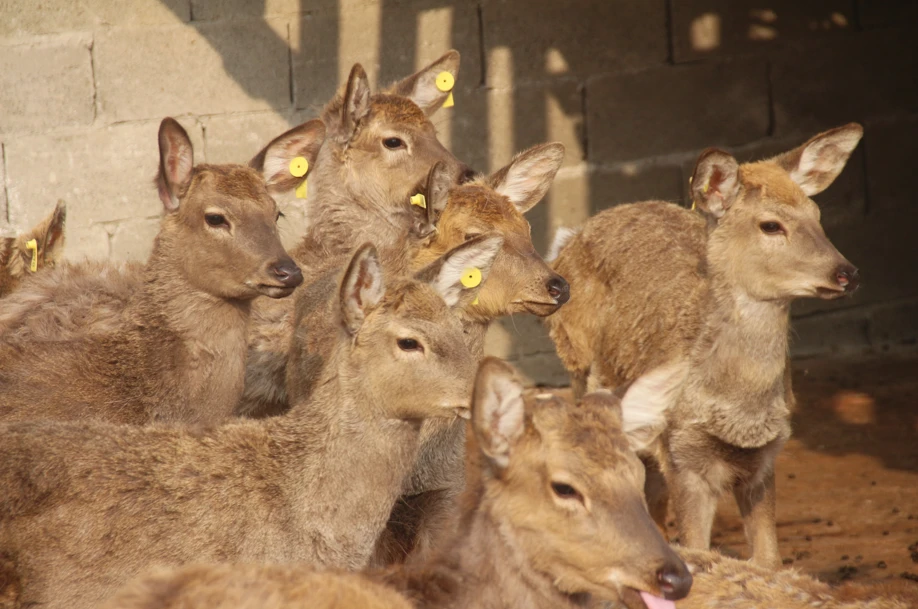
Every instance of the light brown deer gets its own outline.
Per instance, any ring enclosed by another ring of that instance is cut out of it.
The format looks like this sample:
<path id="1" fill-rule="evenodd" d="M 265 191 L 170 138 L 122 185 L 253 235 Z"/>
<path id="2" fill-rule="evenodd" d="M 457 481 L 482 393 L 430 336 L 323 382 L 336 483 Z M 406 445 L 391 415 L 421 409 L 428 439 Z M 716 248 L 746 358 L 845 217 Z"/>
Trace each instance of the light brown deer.
<path id="1" fill-rule="evenodd" d="M 518 155 L 502 170 L 456 187 L 449 168 L 438 162 L 427 179 L 427 218 L 419 224 L 436 229 L 382 253 L 386 268 L 395 274 L 416 271 L 461 243 L 492 230 L 503 237 L 504 244 L 495 261 L 489 281 L 483 286 L 477 303 L 457 310 L 464 327 L 466 341 L 478 359 L 483 355 L 484 337 L 491 320 L 504 315 L 526 311 L 541 316 L 551 314 L 568 300 L 568 283 L 549 268 L 532 245 L 529 225 L 523 215 L 544 197 L 563 159 L 563 146 L 556 143 L 536 146 Z M 308 309 L 297 326 L 299 348 L 288 350 L 289 335 L 294 331 L 289 322 L 258 326 L 258 331 L 274 336 L 282 347 L 269 350 L 264 342 L 250 352 L 244 394 L 239 411 L 249 416 L 265 416 L 286 411 L 289 391 L 297 389 L 285 376 L 288 355 L 299 378 L 316 380 L 327 358 L 332 320 L 327 316 L 328 285 L 336 274 L 341 257 L 326 261 L 324 276 L 315 267 L 312 273 L 321 277 L 305 289 L 312 295 L 304 300 Z M 398 534 L 383 541 L 379 561 L 401 560 L 414 545 L 426 550 L 432 542 L 427 536 L 437 531 L 443 524 L 423 525 L 421 520 L 436 524 L 450 512 L 449 507 L 462 487 L 463 426 L 455 422 L 432 420 L 425 423 L 419 464 L 404 494 L 412 498 L 398 504 L 391 525 L 400 524 Z M 308 397 L 313 385 L 301 384 L 302 397 Z M 420 540 L 416 539 L 418 528 L 427 532 Z"/>
<path id="2" fill-rule="evenodd" d="M 837 298 L 851 293 L 858 285 L 857 271 L 830 243 L 821 227 L 819 209 L 809 197 L 823 191 L 836 178 L 863 134 L 860 125 L 850 124 L 816 136 L 802 146 L 769 160 L 741 165 L 726 152 L 710 149 L 701 154 L 693 173 L 692 194 L 701 214 L 662 201 L 624 205 L 599 213 L 560 247 L 554 268 L 572 279 L 572 303 L 547 320 L 553 340 L 577 390 L 635 382 L 635 402 L 625 405 L 625 430 L 643 436 L 644 451 L 662 466 L 671 493 L 681 539 L 688 547 L 708 549 L 717 498 L 731 489 L 740 508 L 755 562 L 772 568 L 780 565 L 775 528 L 774 460 L 790 433 L 786 378 L 790 302 L 799 297 Z M 649 503 L 658 521 L 666 512 L 658 473 L 648 471 Z"/>
<path id="3" fill-rule="evenodd" d="M 259 295 L 283 298 L 302 282 L 302 273 L 281 246 L 276 226 L 277 208 L 268 191 L 273 187 L 284 188 L 291 177 L 287 165 L 294 156 L 314 157 L 325 131 L 320 121 L 307 124 L 278 140 L 267 152 L 269 172 L 264 174 L 242 165 L 194 165 L 192 145 L 184 129 L 174 119 L 164 119 L 158 132 L 161 155 L 157 185 L 166 213 L 149 260 L 141 272 L 142 280 L 120 315 L 103 318 L 95 329 L 66 334 L 67 326 L 77 326 L 66 303 L 44 317 L 59 317 L 66 321 L 46 329 L 48 335 L 3 336 L 0 349 L 0 420 L 93 418 L 125 423 L 145 423 L 153 421 L 217 422 L 230 416 L 243 388 L 250 301 Z M 63 265 L 35 279 L 35 290 L 25 286 L 10 298 L 20 306 L 36 293 L 41 294 L 82 273 Z M 93 272 L 97 264 L 84 267 Z"/>
<path id="4" fill-rule="evenodd" d="M 689 592 L 693 580 L 685 566 L 660 535 L 646 511 L 642 495 L 643 469 L 622 432 L 618 399 L 608 392 L 590 394 L 575 406 L 553 397 L 539 397 L 525 406 L 520 382 L 510 365 L 489 357 L 479 367 L 472 402 L 472 431 L 469 435 L 469 487 L 465 493 L 461 532 L 431 562 L 368 574 L 359 589 L 353 585 L 354 575 L 313 571 L 309 566 L 263 567 L 241 565 L 195 566 L 171 572 L 161 572 L 133 583 L 109 602 L 105 609 L 224 609 L 256 606 L 266 609 L 305 606 L 326 609 L 342 609 L 360 606 L 435 608 L 529 609 L 586 607 L 599 600 L 624 601 L 631 607 L 670 609 Z M 373 599 L 382 598 L 380 582 L 402 593 L 403 599 L 374 604 Z M 310 583 L 311 598 L 298 591 L 306 580 Z M 336 599 L 332 591 L 346 589 L 349 597 Z"/>
<path id="5" fill-rule="evenodd" d="M 66 206 L 63 201 L 59 201 L 52 213 L 31 230 L 18 236 L 0 237 L 0 298 L 14 291 L 21 281 L 30 274 L 45 268 L 53 267 L 62 258 L 66 212 Z"/>
<path id="6" fill-rule="evenodd" d="M 460 280 L 465 264 L 475 264 L 485 276 L 501 243 L 498 237 L 484 236 L 458 247 L 423 271 L 423 279 L 385 279 L 373 246 L 359 248 L 339 284 L 337 345 L 312 400 L 296 404 L 289 414 L 262 421 L 240 421 L 213 428 L 162 426 L 118 426 L 101 423 L 22 423 L 0 426 L 0 549 L 7 553 L 6 581 L 20 589 L 20 604 L 73 609 L 94 607 L 127 581 L 155 565 L 177 566 L 193 560 L 279 562 L 300 561 L 349 569 L 364 567 L 417 453 L 420 423 L 425 417 L 467 415 L 475 365 L 461 337 L 462 328 L 450 309 L 475 299 L 478 288 L 463 289 Z"/>

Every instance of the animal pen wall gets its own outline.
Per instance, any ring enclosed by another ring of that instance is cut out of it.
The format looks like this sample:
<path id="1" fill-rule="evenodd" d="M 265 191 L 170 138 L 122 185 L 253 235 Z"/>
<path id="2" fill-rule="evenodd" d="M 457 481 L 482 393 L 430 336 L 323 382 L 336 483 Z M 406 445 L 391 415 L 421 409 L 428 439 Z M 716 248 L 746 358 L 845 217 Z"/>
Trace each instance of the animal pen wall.
<path id="1" fill-rule="evenodd" d="M 22 229 L 36 223 L 61 198 L 68 204 L 67 257 L 142 258 L 148 254 L 162 208 L 150 183 L 157 160 L 156 129 L 163 116 L 176 115 L 194 139 L 196 159 L 211 162 L 245 161 L 282 130 L 313 117 L 358 60 L 380 85 L 405 75 L 453 47 L 463 53 L 454 106 L 435 115 L 442 141 L 460 158 L 481 171 L 500 168 L 516 150 L 553 139 L 567 146 L 566 161 L 546 201 L 529 213 L 535 244 L 544 252 L 557 226 L 574 225 L 612 204 L 652 198 L 686 203 L 687 180 L 698 152 L 709 145 L 726 148 L 745 161 L 791 148 L 822 129 L 859 120 L 867 135 L 838 181 L 818 198 L 828 236 L 862 272 L 862 289 L 852 298 L 834 302 L 802 302 L 795 309 L 793 349 L 800 356 L 914 348 L 918 334 L 918 204 L 914 197 L 918 135 L 918 2 L 907 0 L 239 0 L 0 0 L 0 221 Z M 566 381 L 545 333 L 534 318 L 519 315 L 498 326 L 489 337 L 489 350 L 517 362 L 532 379 L 549 383 Z M 299 232 L 301 200 L 284 200 L 282 230 L 290 244 Z"/>

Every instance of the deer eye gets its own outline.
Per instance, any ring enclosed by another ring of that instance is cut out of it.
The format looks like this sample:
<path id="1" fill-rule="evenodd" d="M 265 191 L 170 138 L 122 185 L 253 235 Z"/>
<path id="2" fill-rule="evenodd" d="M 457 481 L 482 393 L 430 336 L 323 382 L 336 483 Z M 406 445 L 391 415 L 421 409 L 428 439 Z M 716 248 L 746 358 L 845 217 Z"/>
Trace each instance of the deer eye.
<path id="1" fill-rule="evenodd" d="M 278 210 L 276 217 L 276 223 L 280 218 L 285 217 L 285 214 L 283 212 L 279 211 Z"/>
<path id="2" fill-rule="evenodd" d="M 397 339 L 397 344 L 401 350 L 406 351 L 423 351 L 423 348 L 417 340 L 409 338 Z"/>
<path id="3" fill-rule="evenodd" d="M 576 500 L 582 503 L 584 500 L 582 494 L 569 484 L 558 482 L 552 482 L 551 487 L 556 496 L 562 499 L 571 500 Z"/>
<path id="4" fill-rule="evenodd" d="M 212 227 L 220 227 L 224 226 L 228 227 L 229 224 L 224 215 L 220 214 L 210 213 L 205 213 L 205 220 L 208 225 Z"/>
<path id="5" fill-rule="evenodd" d="M 781 224 L 777 222 L 770 221 L 760 223 L 759 228 L 766 234 L 773 235 L 780 234 L 785 232 Z"/>
<path id="6" fill-rule="evenodd" d="M 481 234 L 479 233 L 475 233 L 471 232 L 469 233 L 465 233 L 463 238 L 465 242 L 467 242 L 479 236 Z"/>
<path id="7" fill-rule="evenodd" d="M 405 147 L 405 143 L 402 139 L 395 137 L 391 137 L 383 139 L 383 145 L 388 149 L 393 150 Z"/>

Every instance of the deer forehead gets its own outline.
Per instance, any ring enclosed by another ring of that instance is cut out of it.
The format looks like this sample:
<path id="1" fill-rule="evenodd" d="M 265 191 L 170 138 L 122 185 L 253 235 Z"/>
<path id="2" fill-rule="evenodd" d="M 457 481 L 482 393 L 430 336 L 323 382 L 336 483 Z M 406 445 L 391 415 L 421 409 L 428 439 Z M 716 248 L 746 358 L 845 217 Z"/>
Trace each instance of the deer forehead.
<path id="1" fill-rule="evenodd" d="M 273 213 L 277 205 L 267 192 L 262 175 L 254 169 L 240 165 L 200 165 L 195 168 L 195 173 L 187 195 L 192 203 L 203 205 L 214 203 L 224 206 L 230 206 L 237 211 L 256 211 Z"/>
<path id="2" fill-rule="evenodd" d="M 450 192 L 449 201 L 440 222 L 445 226 L 458 227 L 473 222 L 481 223 L 493 230 L 506 233 L 516 232 L 529 235 L 529 225 L 519 210 L 508 199 L 482 183 L 474 182 L 469 184 L 454 187 Z"/>
<path id="3" fill-rule="evenodd" d="M 568 470 L 574 469 L 574 464 L 569 459 L 576 459 L 576 469 L 588 471 L 603 471 L 616 467 L 631 465 L 633 455 L 626 439 L 621 431 L 621 421 L 617 416 L 602 409 L 567 405 L 560 407 L 552 403 L 537 405 L 532 416 L 532 424 L 542 437 L 549 455 L 555 453 L 562 455 L 557 458 L 566 460 Z"/>
<path id="4" fill-rule="evenodd" d="M 760 194 L 760 200 L 781 204 L 792 208 L 805 206 L 812 202 L 796 182 L 794 182 L 786 171 L 773 162 L 763 161 L 742 165 L 739 170 L 741 181 L 747 192 L 757 190 Z"/>
<path id="5" fill-rule="evenodd" d="M 415 323 L 426 322 L 430 324 L 442 324 L 446 327 L 457 326 L 458 322 L 450 311 L 443 299 L 430 284 L 412 281 L 394 282 L 388 287 L 386 295 L 381 302 L 380 310 Z"/>
<path id="6" fill-rule="evenodd" d="M 424 113 L 415 103 L 408 99 L 400 96 L 387 94 L 376 94 L 371 98 L 369 116 L 369 122 L 386 123 L 407 128 L 424 128 L 432 125 Z"/>

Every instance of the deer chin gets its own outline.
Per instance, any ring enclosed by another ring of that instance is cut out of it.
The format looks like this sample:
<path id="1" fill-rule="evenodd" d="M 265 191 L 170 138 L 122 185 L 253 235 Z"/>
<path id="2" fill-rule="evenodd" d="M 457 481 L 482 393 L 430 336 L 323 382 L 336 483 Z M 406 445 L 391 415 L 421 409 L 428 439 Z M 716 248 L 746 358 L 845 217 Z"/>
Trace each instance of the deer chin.
<path id="1" fill-rule="evenodd" d="M 267 296 L 274 299 L 284 298 L 292 294 L 296 287 L 282 286 L 284 285 L 262 284 L 258 284 L 255 289 L 261 295 Z"/>
<path id="2" fill-rule="evenodd" d="M 841 287 L 817 286 L 815 290 L 817 297 L 824 300 L 833 300 L 847 296 L 853 293 L 848 291 Z"/>
<path id="3" fill-rule="evenodd" d="M 517 300 L 511 303 L 523 311 L 534 315 L 538 317 L 546 317 L 557 311 L 562 305 L 555 302 L 548 302 L 525 300 Z"/>

